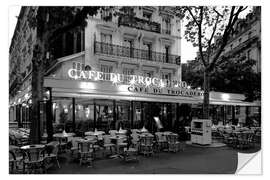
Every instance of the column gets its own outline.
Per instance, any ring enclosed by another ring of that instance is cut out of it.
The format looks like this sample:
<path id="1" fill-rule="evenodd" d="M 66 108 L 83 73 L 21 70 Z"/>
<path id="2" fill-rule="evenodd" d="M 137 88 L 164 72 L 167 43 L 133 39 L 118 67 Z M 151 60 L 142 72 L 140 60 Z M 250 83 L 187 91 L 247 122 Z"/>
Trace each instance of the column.
<path id="1" fill-rule="evenodd" d="M 75 98 L 72 98 L 72 128 L 74 133 L 76 128 L 75 119 L 76 116 L 75 111 Z"/>

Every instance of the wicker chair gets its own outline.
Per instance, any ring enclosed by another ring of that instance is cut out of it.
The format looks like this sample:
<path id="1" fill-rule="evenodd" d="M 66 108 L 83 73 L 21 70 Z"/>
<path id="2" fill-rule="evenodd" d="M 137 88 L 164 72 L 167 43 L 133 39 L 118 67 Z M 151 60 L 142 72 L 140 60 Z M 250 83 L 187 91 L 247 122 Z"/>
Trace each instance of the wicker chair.
<path id="1" fill-rule="evenodd" d="M 142 136 L 140 139 L 140 153 L 142 153 L 144 155 L 149 155 L 149 156 L 153 154 L 153 147 L 154 141 L 154 137 L 150 136 Z"/>
<path id="2" fill-rule="evenodd" d="M 89 166 L 93 166 L 93 154 L 94 150 L 93 143 L 91 142 L 82 142 L 78 143 L 79 147 L 80 161 L 80 165 L 82 165 L 84 163 L 89 163 Z"/>
<path id="3" fill-rule="evenodd" d="M 38 149 L 32 148 L 34 149 L 28 149 L 30 150 L 23 151 L 24 158 L 23 159 L 23 173 L 36 173 L 45 172 L 44 155 L 44 149 Z"/>
<path id="4" fill-rule="evenodd" d="M 168 150 L 171 152 L 178 152 L 180 149 L 180 142 L 178 140 L 178 135 L 176 134 L 169 134 L 168 136 L 167 134 L 168 144 Z"/>
<path id="5" fill-rule="evenodd" d="M 164 134 L 160 132 L 156 132 L 155 134 L 157 146 L 158 146 L 158 151 L 164 150 L 164 149 L 168 148 L 168 143 L 167 138 Z"/>
<path id="6" fill-rule="evenodd" d="M 58 159 L 59 143 L 60 142 L 54 141 L 51 142 L 46 145 L 47 149 L 47 153 L 45 155 L 45 159 L 51 161 L 51 160 L 55 160 L 55 161 L 57 164 L 58 168 L 60 168 L 60 165 Z"/>
<path id="7" fill-rule="evenodd" d="M 104 142 L 103 146 L 106 151 L 108 147 L 109 148 L 111 153 L 112 155 L 113 153 L 113 149 L 117 148 L 116 147 L 116 145 L 112 143 L 111 142 L 110 135 L 104 135 L 103 138 Z M 104 151 L 103 155 L 104 157 L 104 153 L 105 153 Z"/>

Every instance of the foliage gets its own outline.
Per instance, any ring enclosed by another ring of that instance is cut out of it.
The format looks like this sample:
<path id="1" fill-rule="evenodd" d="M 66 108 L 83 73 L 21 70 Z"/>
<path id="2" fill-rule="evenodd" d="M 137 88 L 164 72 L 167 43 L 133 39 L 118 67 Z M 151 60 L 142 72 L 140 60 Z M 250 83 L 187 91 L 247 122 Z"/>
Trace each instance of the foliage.
<path id="1" fill-rule="evenodd" d="M 232 93 L 240 93 L 245 94 L 247 101 L 252 101 L 260 99 L 261 85 L 261 77 L 260 73 L 255 73 L 252 69 L 257 61 L 251 59 L 247 59 L 247 58 L 243 56 L 241 57 L 222 57 L 218 63 L 216 67 L 210 76 L 211 84 L 211 90 Z M 190 84 L 193 88 L 202 87 L 203 83 L 203 70 L 202 66 L 199 61 L 194 61 L 188 66 L 184 66 L 182 69 L 182 79 Z M 197 67 L 201 66 L 201 68 Z"/>

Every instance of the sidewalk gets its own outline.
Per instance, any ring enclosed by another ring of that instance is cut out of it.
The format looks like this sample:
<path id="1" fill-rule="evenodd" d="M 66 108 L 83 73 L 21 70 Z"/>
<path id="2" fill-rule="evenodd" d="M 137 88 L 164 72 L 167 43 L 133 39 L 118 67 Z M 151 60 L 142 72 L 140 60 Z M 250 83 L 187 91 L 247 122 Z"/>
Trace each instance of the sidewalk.
<path id="1" fill-rule="evenodd" d="M 187 145 L 184 151 L 175 153 L 163 152 L 156 154 L 151 157 L 147 157 L 139 156 L 139 162 L 125 162 L 121 159 L 100 159 L 94 160 L 93 167 L 86 167 L 88 165 L 80 166 L 78 162 L 73 161 L 69 159 L 69 153 L 67 154 L 60 155 L 60 162 L 61 168 L 59 169 L 56 167 L 48 170 L 48 174 L 231 174 L 235 173 L 237 166 L 237 150 L 227 147 L 209 148 L 199 147 L 195 147 Z"/>

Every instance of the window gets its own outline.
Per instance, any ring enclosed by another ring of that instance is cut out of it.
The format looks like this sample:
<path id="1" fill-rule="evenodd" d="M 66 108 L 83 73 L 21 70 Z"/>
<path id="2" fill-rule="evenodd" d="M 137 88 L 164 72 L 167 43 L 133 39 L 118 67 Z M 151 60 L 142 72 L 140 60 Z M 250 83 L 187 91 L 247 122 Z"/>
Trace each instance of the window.
<path id="1" fill-rule="evenodd" d="M 170 46 L 165 46 L 165 62 L 168 63 L 169 63 L 169 58 L 170 50 Z"/>
<path id="2" fill-rule="evenodd" d="M 113 69 L 113 67 L 108 65 L 101 65 L 101 72 L 106 73 L 104 76 L 105 78 L 105 80 L 110 80 L 110 73 L 112 73 Z"/>
<path id="3" fill-rule="evenodd" d="M 153 77 L 154 72 L 152 71 L 144 71 L 144 76 L 149 77 Z"/>
<path id="4" fill-rule="evenodd" d="M 171 73 L 163 72 L 162 75 L 162 79 L 172 80 L 171 79 Z"/>
<path id="5" fill-rule="evenodd" d="M 252 57 L 250 57 L 251 55 L 251 50 L 248 50 L 247 53 L 247 58 L 248 60 Z"/>
<path id="6" fill-rule="evenodd" d="M 152 59 L 152 44 L 148 42 L 147 43 L 145 42 L 143 43 L 145 50 L 145 52 L 144 50 L 142 57 L 143 55 L 143 58 L 150 60 Z"/>
<path id="7" fill-rule="evenodd" d="M 233 48 L 233 44 L 230 45 L 231 51 Z"/>
<path id="8" fill-rule="evenodd" d="M 134 57 L 134 41 L 130 39 L 126 39 L 125 41 L 124 39 L 124 43 L 127 48 L 125 52 L 127 57 Z"/>
<path id="9" fill-rule="evenodd" d="M 143 11 L 143 18 L 149 21 L 151 21 L 152 15 L 152 13 L 151 12 Z"/>
<path id="10" fill-rule="evenodd" d="M 171 25 L 170 18 L 166 17 L 167 18 L 162 18 L 162 32 L 165 34 L 171 34 Z"/>
<path id="11" fill-rule="evenodd" d="M 123 74 L 126 75 L 134 75 L 134 69 L 130 68 L 123 68 Z M 124 76 L 124 82 L 129 82 L 129 80 L 130 80 L 128 76 Z"/>
<path id="12" fill-rule="evenodd" d="M 103 10 L 101 12 L 101 19 L 105 21 L 112 21 L 112 13 L 107 9 Z"/>
<path id="13" fill-rule="evenodd" d="M 107 34 L 101 33 L 101 42 L 106 43 L 112 44 L 112 35 L 111 34 Z"/>
<path id="14" fill-rule="evenodd" d="M 239 38 L 239 43 L 241 43 L 242 42 L 242 38 Z"/>
<path id="15" fill-rule="evenodd" d="M 107 54 L 112 54 L 113 50 L 111 45 L 112 43 L 112 36 L 111 34 L 107 34 L 101 33 L 101 52 Z"/>

